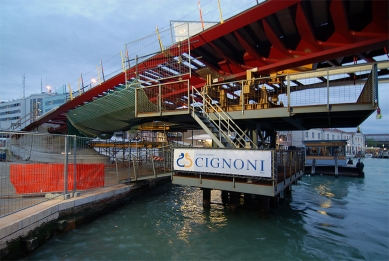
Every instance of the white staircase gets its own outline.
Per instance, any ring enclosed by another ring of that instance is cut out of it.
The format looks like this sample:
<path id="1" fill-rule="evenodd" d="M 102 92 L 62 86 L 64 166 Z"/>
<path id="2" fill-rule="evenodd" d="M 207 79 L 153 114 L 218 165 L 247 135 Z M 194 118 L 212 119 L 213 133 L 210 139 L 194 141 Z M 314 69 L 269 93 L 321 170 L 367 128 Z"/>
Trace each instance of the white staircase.
<path id="1" fill-rule="evenodd" d="M 193 87 L 192 90 L 192 96 L 202 96 L 202 103 L 198 103 L 196 102 L 192 103 L 191 114 L 192 116 L 212 139 L 220 148 L 258 148 L 257 146 L 249 137 L 233 120 L 217 103 L 213 102 L 212 98 L 206 93 L 206 85 L 201 92 Z"/>

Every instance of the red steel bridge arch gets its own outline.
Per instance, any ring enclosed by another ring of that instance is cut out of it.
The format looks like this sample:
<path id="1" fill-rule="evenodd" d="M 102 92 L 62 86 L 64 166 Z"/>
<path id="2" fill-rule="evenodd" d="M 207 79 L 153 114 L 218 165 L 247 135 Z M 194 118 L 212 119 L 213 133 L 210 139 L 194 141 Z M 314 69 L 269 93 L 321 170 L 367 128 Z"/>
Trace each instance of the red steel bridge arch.
<path id="1" fill-rule="evenodd" d="M 268 0 L 190 38 L 190 51 L 192 56 L 197 57 L 206 67 L 205 71 L 220 81 L 246 78 L 246 70 L 257 68 L 254 76 L 263 76 L 289 69 L 308 70 L 304 65 L 311 64 L 311 69 L 342 66 L 343 64 L 352 62 L 357 63 L 361 60 L 368 62 L 374 62 L 377 56 L 388 55 L 389 40 L 388 13 L 389 8 L 388 1 L 374 0 L 347 1 L 342 0 Z M 67 102 L 51 113 L 44 115 L 23 129 L 25 131 L 30 131 L 45 123 L 52 124 L 56 126 L 48 130 L 53 133 L 65 133 L 67 129 L 66 112 L 91 101 L 102 94 L 126 82 L 125 73 L 120 73 L 81 95 Z M 191 85 L 200 88 L 206 83 L 206 75 L 200 72 L 191 72 L 189 79 Z M 149 64 L 147 60 L 137 66 L 152 67 L 157 64 Z M 126 73 L 134 73 L 136 68 L 131 66 Z M 389 70 L 384 70 L 380 73 L 387 74 Z M 173 77 L 169 81 L 178 80 Z"/>

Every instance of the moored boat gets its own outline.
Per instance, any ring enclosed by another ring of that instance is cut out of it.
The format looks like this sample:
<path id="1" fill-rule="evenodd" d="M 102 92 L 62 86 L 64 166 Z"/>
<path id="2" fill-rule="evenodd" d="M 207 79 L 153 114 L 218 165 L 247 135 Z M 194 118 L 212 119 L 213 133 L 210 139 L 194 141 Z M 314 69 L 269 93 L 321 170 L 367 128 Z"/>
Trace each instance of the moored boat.
<path id="1" fill-rule="evenodd" d="M 305 169 L 305 173 L 316 174 L 343 176 L 364 177 L 364 173 L 363 171 L 364 165 L 359 159 L 355 166 L 351 158 L 347 158 L 345 153 L 347 144 L 347 140 L 314 140 L 312 141 L 303 141 L 305 148 L 305 155 L 306 153 L 305 162 L 306 162 Z"/>

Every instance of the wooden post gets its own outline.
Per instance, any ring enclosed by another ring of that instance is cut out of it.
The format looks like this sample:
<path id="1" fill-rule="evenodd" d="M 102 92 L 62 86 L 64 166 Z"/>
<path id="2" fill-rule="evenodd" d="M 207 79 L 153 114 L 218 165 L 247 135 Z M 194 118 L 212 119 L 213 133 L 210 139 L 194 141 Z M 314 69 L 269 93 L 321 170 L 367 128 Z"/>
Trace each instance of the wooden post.
<path id="1" fill-rule="evenodd" d="M 315 175 L 315 170 L 316 160 L 315 157 L 312 161 L 311 171 L 311 175 Z"/>

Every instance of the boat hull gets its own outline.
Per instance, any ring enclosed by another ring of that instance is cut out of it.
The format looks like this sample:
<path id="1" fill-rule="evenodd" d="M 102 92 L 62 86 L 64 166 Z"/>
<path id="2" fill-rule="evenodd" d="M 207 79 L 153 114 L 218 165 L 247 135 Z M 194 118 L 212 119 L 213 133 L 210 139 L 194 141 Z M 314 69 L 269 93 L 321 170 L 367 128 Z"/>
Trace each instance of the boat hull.
<path id="1" fill-rule="evenodd" d="M 364 177 L 363 166 L 363 162 L 361 167 L 361 165 L 355 166 L 338 166 L 338 176 L 360 177 Z M 318 175 L 329 175 L 336 176 L 335 172 L 335 166 L 333 165 L 321 166 L 315 166 L 314 172 L 311 165 L 306 165 L 305 168 L 305 174 Z"/>

